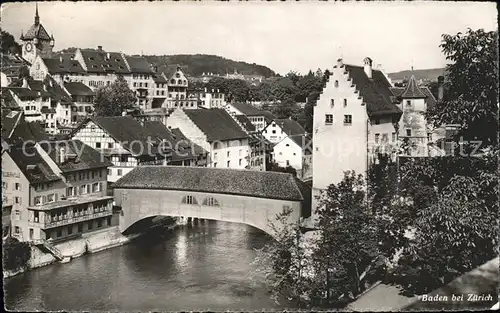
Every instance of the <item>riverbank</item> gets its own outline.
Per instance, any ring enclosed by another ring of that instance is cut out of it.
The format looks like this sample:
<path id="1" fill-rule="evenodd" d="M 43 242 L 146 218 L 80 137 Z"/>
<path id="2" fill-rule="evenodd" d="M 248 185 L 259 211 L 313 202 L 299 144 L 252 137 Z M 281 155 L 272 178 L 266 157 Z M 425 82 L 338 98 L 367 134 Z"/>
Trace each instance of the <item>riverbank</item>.
<path id="1" fill-rule="evenodd" d="M 94 253 L 124 245 L 139 237 L 146 234 L 148 232 L 132 234 L 126 236 L 120 233 L 119 226 L 114 226 L 108 228 L 84 234 L 80 237 L 59 243 L 54 243 L 53 246 L 61 253 L 63 260 L 59 261 L 55 256 L 35 245 L 31 245 L 31 256 L 26 269 L 20 269 L 13 271 L 3 271 L 3 278 L 12 277 L 30 270 L 50 265 L 59 262 L 65 263 L 89 253 Z M 174 228 L 182 223 L 177 221 L 172 224 L 161 224 L 162 228 L 169 230 Z"/>

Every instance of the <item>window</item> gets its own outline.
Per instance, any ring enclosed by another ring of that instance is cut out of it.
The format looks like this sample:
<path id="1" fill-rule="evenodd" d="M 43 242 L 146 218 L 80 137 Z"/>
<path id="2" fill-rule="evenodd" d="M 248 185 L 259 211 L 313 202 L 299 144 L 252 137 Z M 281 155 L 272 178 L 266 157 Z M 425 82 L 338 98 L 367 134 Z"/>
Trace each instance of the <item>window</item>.
<path id="1" fill-rule="evenodd" d="M 15 190 L 17 191 L 21 191 L 21 184 L 19 183 L 15 183 Z"/>
<path id="2" fill-rule="evenodd" d="M 21 204 L 21 197 L 16 197 L 18 196 L 14 197 L 16 205 L 17 204 Z"/>
<path id="3" fill-rule="evenodd" d="M 412 133 L 411 129 L 406 129 L 406 136 L 412 136 Z"/>
<path id="4" fill-rule="evenodd" d="M 243 165 L 242 164 L 242 159 L 239 159 L 239 166 Z"/>
<path id="5" fill-rule="evenodd" d="M 97 149 L 101 148 L 101 143 L 100 142 L 96 142 L 96 147 Z"/>
<path id="6" fill-rule="evenodd" d="M 215 150 L 216 149 L 219 149 L 219 143 L 218 142 L 214 142 L 213 146 Z"/>
<path id="7" fill-rule="evenodd" d="M 54 194 L 50 194 L 48 195 L 47 196 L 47 202 L 53 202 L 55 201 L 55 197 Z"/>
<path id="8" fill-rule="evenodd" d="M 110 226 L 111 226 L 111 217 L 107 217 L 107 225 Z"/>
<path id="9" fill-rule="evenodd" d="M 392 134 L 392 142 L 396 142 L 396 134 L 394 131 Z"/>
<path id="10" fill-rule="evenodd" d="M 97 228 L 103 227 L 102 226 L 102 219 L 98 219 L 97 222 Z"/>
<path id="11" fill-rule="evenodd" d="M 15 232 L 15 234 L 19 234 L 20 232 L 20 227 L 19 226 L 15 226 L 14 230 Z"/>
<path id="12" fill-rule="evenodd" d="M 344 107 L 348 106 L 347 105 L 347 99 L 344 99 L 343 103 L 344 101 Z"/>
<path id="13" fill-rule="evenodd" d="M 334 106 L 334 99 L 331 99 L 331 108 L 335 107 Z"/>
<path id="14" fill-rule="evenodd" d="M 427 138 L 430 143 L 432 140 L 432 133 L 428 133 Z"/>
<path id="15" fill-rule="evenodd" d="M 118 169 L 117 172 L 117 176 L 122 176 L 122 169 Z"/>
<path id="16" fill-rule="evenodd" d="M 185 196 L 182 202 L 182 203 L 189 204 L 198 204 L 195 198 L 193 197 L 195 196 L 188 195 L 186 196 Z"/>
<path id="17" fill-rule="evenodd" d="M 86 192 L 87 190 L 86 185 L 81 185 L 80 188 L 80 194 L 85 194 L 88 192 Z"/>
<path id="18" fill-rule="evenodd" d="M 58 228 L 60 229 L 57 229 L 56 236 L 57 237 L 61 237 L 62 235 L 62 229 Z"/>
<path id="19" fill-rule="evenodd" d="M 333 114 L 326 114 L 325 117 L 325 124 L 329 125 L 333 124 Z"/>
<path id="20" fill-rule="evenodd" d="M 272 130 L 272 134 L 276 134 L 276 130 Z"/>
<path id="21" fill-rule="evenodd" d="M 67 231 L 68 235 L 71 235 L 73 232 L 73 225 L 69 225 L 71 226 L 68 226 Z"/>
<path id="22" fill-rule="evenodd" d="M 289 147 L 289 144 L 286 144 L 286 147 Z"/>
<path id="23" fill-rule="evenodd" d="M 218 167 L 217 166 L 217 162 L 214 162 L 213 165 L 214 168 Z"/>
<path id="24" fill-rule="evenodd" d="M 378 133 L 376 133 L 375 136 L 375 143 L 379 143 L 380 134 Z"/>
<path id="25" fill-rule="evenodd" d="M 352 125 L 352 115 L 344 115 L 344 125 L 348 126 Z"/>
<path id="26" fill-rule="evenodd" d="M 217 153 L 214 153 L 214 160 L 218 159 L 217 158 Z"/>
<path id="27" fill-rule="evenodd" d="M 380 123 L 380 119 L 379 118 L 375 118 L 374 123 L 375 125 L 379 125 Z"/>
<path id="28" fill-rule="evenodd" d="M 335 80 L 334 86 L 337 88 L 339 87 L 339 83 L 338 80 Z"/>
<path id="29" fill-rule="evenodd" d="M 229 169 L 230 165 L 230 161 L 227 161 L 227 166 Z"/>
<path id="30" fill-rule="evenodd" d="M 387 143 L 388 141 L 388 135 L 389 134 L 385 133 L 383 134 L 382 135 L 382 143 Z"/>
<path id="31" fill-rule="evenodd" d="M 407 100 L 406 102 L 406 106 L 407 108 L 411 108 L 412 107 L 411 100 Z"/>
<path id="32" fill-rule="evenodd" d="M 290 166 L 290 161 L 288 160 L 286 160 L 286 166 Z"/>
<path id="33" fill-rule="evenodd" d="M 227 157 L 230 157 L 230 151 L 227 152 Z"/>
<path id="34" fill-rule="evenodd" d="M 38 223 L 39 221 L 39 213 L 40 212 L 36 211 L 34 213 L 34 222 Z"/>
<path id="35" fill-rule="evenodd" d="M 29 228 L 29 238 L 32 240 L 34 237 L 34 229 L 33 228 Z"/>
<path id="36" fill-rule="evenodd" d="M 206 198 L 203 204 L 203 205 L 210 206 L 219 206 L 219 205 L 218 201 L 214 198 L 212 197 L 208 197 L 210 198 Z"/>
<path id="37" fill-rule="evenodd" d="M 89 221 L 88 224 L 88 230 L 91 230 L 93 227 L 93 221 Z"/>
<path id="38" fill-rule="evenodd" d="M 78 223 L 78 227 L 77 225 L 78 231 L 79 233 L 83 232 L 83 223 Z"/>
<path id="39" fill-rule="evenodd" d="M 110 141 L 107 145 L 107 147 L 111 149 L 112 147 L 113 149 L 113 143 L 111 142 Z"/>
<path id="40" fill-rule="evenodd" d="M 110 169 L 107 170 L 107 175 L 112 175 L 112 170 Z"/>
<path id="41" fill-rule="evenodd" d="M 36 196 L 35 198 L 34 196 L 34 201 L 35 205 L 40 205 L 42 204 L 42 200 L 41 196 Z"/>
<path id="42" fill-rule="evenodd" d="M 92 186 L 92 192 L 97 192 L 101 191 L 100 189 L 100 185 L 97 181 L 96 183 L 93 183 Z"/>

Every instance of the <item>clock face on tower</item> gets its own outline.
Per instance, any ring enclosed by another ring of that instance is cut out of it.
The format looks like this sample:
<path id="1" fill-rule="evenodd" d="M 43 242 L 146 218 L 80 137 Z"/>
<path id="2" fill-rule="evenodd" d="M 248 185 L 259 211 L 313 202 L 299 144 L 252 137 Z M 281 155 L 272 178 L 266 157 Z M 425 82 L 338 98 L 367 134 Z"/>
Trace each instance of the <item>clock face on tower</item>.
<path id="1" fill-rule="evenodd" d="M 25 47 L 25 48 L 27 52 L 31 52 L 33 49 L 33 45 L 31 43 L 27 43 Z"/>

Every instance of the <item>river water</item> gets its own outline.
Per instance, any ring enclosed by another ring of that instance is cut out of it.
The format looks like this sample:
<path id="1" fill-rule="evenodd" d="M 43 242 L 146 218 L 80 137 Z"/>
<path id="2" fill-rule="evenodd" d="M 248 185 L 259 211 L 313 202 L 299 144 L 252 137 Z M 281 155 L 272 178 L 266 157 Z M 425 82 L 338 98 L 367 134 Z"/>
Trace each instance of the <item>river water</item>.
<path id="1" fill-rule="evenodd" d="M 224 310 L 248 310 L 275 309 L 281 307 L 270 300 L 262 278 L 256 275 L 251 263 L 255 256 L 254 248 L 259 248 L 272 239 L 258 229 L 242 224 L 213 221 L 204 221 L 196 225 L 181 227 L 162 234 L 152 234 L 134 241 L 127 245 L 78 258 L 66 264 L 56 264 L 12 277 L 4 281 L 5 303 L 7 309 L 24 311 L 43 310 L 139 311 Z"/>

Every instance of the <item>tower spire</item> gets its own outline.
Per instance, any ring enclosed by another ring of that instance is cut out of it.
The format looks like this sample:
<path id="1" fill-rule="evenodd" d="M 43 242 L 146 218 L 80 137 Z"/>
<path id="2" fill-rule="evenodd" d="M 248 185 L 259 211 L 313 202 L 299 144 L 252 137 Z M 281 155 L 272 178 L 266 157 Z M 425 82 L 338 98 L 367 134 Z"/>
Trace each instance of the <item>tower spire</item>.
<path id="1" fill-rule="evenodd" d="M 38 25 L 39 23 L 40 17 L 39 19 L 38 7 L 38 3 L 36 3 L 36 9 L 34 21 L 35 21 L 35 25 Z"/>

